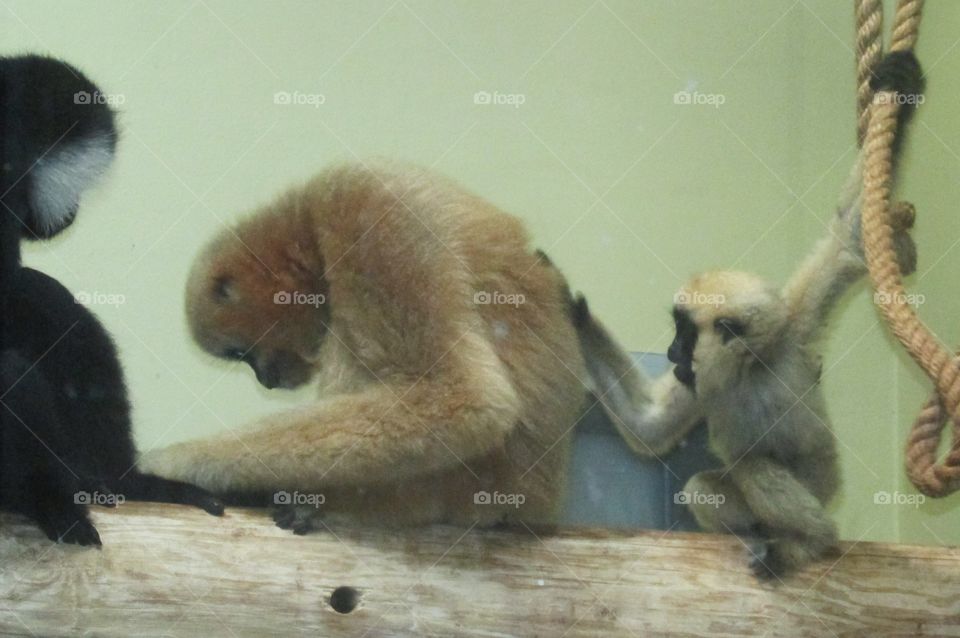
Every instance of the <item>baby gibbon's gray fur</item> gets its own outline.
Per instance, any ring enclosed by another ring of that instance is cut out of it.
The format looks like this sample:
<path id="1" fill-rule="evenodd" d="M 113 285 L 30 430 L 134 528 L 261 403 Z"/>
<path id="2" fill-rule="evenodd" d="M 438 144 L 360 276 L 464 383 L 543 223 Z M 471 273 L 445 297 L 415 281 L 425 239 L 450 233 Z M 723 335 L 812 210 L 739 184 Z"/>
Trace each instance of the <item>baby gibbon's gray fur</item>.
<path id="1" fill-rule="evenodd" d="M 674 364 L 673 373 L 652 381 L 645 377 L 590 313 L 583 298 L 571 305 L 593 390 L 629 445 L 640 455 L 655 456 L 669 451 L 704 417 L 708 422 L 710 447 L 724 463 L 725 469 L 698 473 L 685 486 L 695 518 L 705 529 L 760 537 L 751 565 L 758 577 L 778 576 L 820 557 L 836 544 L 837 532 L 824 507 L 837 490 L 839 478 L 834 440 L 820 388 L 821 359 L 815 347 L 829 313 L 845 290 L 866 273 L 860 231 L 862 153 L 851 175 L 827 237 L 820 241 L 781 291 L 753 275 L 737 272 L 710 272 L 697 276 L 677 293 L 673 310 L 677 333 L 667 355 Z M 891 90 L 915 97 L 923 90 L 923 73 L 912 52 L 895 52 L 885 57 L 875 70 L 871 85 L 874 90 Z M 900 206 L 892 212 L 891 227 L 903 274 L 911 274 L 916 269 L 916 250 L 908 231 L 914 221 L 912 208 Z M 900 128 L 906 124 L 914 109 L 908 105 L 901 111 Z"/>
<path id="2" fill-rule="evenodd" d="M 695 277 L 677 293 L 673 310 L 677 333 L 668 355 L 674 364 L 673 373 L 652 381 L 643 375 L 580 300 L 572 310 L 596 394 L 629 445 L 641 456 L 658 456 L 672 449 L 703 417 L 707 419 L 711 449 L 725 464 L 724 470 L 697 473 L 685 487 L 695 517 L 704 529 L 761 538 L 751 566 L 759 576 L 777 576 L 821 556 L 837 543 L 836 528 L 823 508 L 838 488 L 838 469 L 833 435 L 819 385 L 821 365 L 815 346 L 828 314 L 842 293 L 866 272 L 859 237 L 859 197 L 852 188 L 825 239 L 821 240 L 781 291 L 756 276 L 739 272 L 710 272 Z M 905 273 L 915 270 L 916 250 L 906 230 L 913 224 L 912 211 L 900 208 L 894 218 L 896 241 Z"/>

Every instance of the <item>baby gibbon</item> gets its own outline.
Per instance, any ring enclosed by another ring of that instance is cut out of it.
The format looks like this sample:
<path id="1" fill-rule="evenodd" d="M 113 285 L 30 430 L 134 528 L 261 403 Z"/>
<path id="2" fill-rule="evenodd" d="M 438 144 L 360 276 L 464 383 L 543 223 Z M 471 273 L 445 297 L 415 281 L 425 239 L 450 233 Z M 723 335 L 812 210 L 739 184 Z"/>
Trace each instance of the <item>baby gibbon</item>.
<path id="1" fill-rule="evenodd" d="M 755 538 L 751 567 L 760 578 L 777 577 L 824 555 L 837 543 L 837 530 L 824 508 L 838 488 L 839 474 L 834 439 L 820 387 L 821 361 L 816 346 L 829 314 L 843 293 L 866 273 L 860 229 L 861 163 L 856 164 L 829 231 L 781 290 L 748 272 L 713 271 L 695 277 L 675 295 L 673 313 L 676 335 L 667 353 L 674 371 L 654 381 L 646 378 L 589 311 L 582 297 L 572 308 L 594 392 L 630 446 L 641 456 L 658 456 L 670 450 L 702 419 L 707 419 L 710 446 L 725 468 L 696 474 L 685 487 L 690 507 L 702 528 Z M 877 88 L 891 88 L 905 94 L 918 94 L 922 88 L 922 71 L 912 54 L 890 54 L 876 69 Z M 893 210 L 890 227 L 904 274 L 916 269 L 916 249 L 908 232 L 913 223 L 913 208 L 900 205 Z"/>
<path id="2" fill-rule="evenodd" d="M 185 292 L 188 322 L 197 344 L 216 357 L 246 362 L 267 388 L 294 388 L 316 378 L 320 397 L 309 405 L 276 414 L 244 430 L 175 445 L 145 456 L 141 466 L 166 477 L 194 483 L 221 495 L 243 497 L 299 492 L 324 496 L 306 507 L 280 508 L 277 523 L 305 534 L 314 518 L 340 514 L 387 525 L 501 523 L 549 524 L 556 519 L 564 490 L 572 429 L 584 406 L 584 364 L 569 313 L 569 297 L 562 276 L 529 247 L 527 233 L 518 220 L 440 176 L 417 168 L 348 164 L 328 169 L 303 186 L 292 189 L 214 239 L 197 258 Z M 284 495 L 273 501 L 297 501 Z"/>
<path id="3" fill-rule="evenodd" d="M 592 316 L 582 298 L 573 310 L 597 396 L 628 443 L 641 456 L 657 456 L 667 452 L 706 417 L 711 448 L 725 468 L 697 473 L 684 488 L 691 509 L 701 527 L 710 531 L 739 534 L 756 539 L 751 566 L 759 577 L 778 577 L 823 555 L 837 544 L 837 529 L 824 508 L 837 490 L 839 479 L 835 442 L 820 386 L 821 360 L 815 346 L 829 311 L 846 288 L 865 273 L 851 212 L 847 210 L 782 290 L 749 273 L 726 271 L 707 272 L 694 278 L 677 293 L 673 310 L 676 335 L 667 353 L 674 370 L 653 382 L 645 377 Z M 894 220 L 903 271 L 912 273 L 916 262 L 915 248 L 906 231 L 913 224 L 912 210 L 901 207 Z"/>

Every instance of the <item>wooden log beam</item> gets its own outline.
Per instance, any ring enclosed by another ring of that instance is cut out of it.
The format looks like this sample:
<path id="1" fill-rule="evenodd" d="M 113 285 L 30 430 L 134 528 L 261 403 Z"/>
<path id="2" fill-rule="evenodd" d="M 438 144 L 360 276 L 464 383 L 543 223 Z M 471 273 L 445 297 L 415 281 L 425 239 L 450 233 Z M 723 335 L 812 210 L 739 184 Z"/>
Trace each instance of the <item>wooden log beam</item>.
<path id="1" fill-rule="evenodd" d="M 302 538 L 275 528 L 263 510 L 232 509 L 221 519 L 187 508 L 129 503 L 114 510 L 96 510 L 95 521 L 105 545 L 101 550 L 51 544 L 34 528 L 12 515 L 0 519 L 0 635 L 193 636 L 469 636 L 751 636 L 960 636 L 960 550 L 870 543 L 843 544 L 841 558 L 813 567 L 781 584 L 758 585 L 745 568 L 746 550 L 734 537 L 654 532 L 563 531 L 549 536 L 529 531 L 482 531 L 440 527 L 403 532 L 340 526 Z"/>

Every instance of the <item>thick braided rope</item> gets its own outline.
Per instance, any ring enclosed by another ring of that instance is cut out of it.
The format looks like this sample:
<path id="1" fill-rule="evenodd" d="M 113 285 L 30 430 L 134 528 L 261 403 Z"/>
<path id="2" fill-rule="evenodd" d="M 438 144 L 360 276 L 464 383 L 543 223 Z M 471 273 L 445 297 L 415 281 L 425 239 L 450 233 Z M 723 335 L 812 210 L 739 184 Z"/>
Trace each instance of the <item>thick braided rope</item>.
<path id="1" fill-rule="evenodd" d="M 863 142 L 865 149 L 863 223 L 863 237 L 866 257 L 878 304 L 891 329 L 916 362 L 935 383 L 935 390 L 913 425 L 907 444 L 906 462 L 908 477 L 918 489 L 928 495 L 943 496 L 960 488 L 960 363 L 922 323 L 908 303 L 893 243 L 893 232 L 890 222 L 890 190 L 893 176 L 892 145 L 896 132 L 899 106 L 893 93 L 881 92 L 873 97 L 867 109 L 869 125 Z M 910 50 L 916 44 L 923 0 L 900 0 L 896 12 L 891 51 Z M 937 452 L 947 416 L 953 421 L 953 442 L 951 450 L 943 462 L 937 464 Z M 858 51 L 861 10 L 865 21 L 871 16 L 872 0 L 859 0 L 858 5 Z M 860 56 L 868 56 L 872 53 L 864 48 Z M 858 82 L 860 65 L 868 63 L 861 59 L 858 65 Z"/>
<path id="2" fill-rule="evenodd" d="M 898 4 L 895 16 L 890 49 L 892 51 L 901 51 L 913 49 L 917 41 L 923 5 L 923 0 L 901 0 Z"/>
<path id="3" fill-rule="evenodd" d="M 857 134 L 858 146 L 862 146 L 869 123 L 869 107 L 873 94 L 869 83 L 874 69 L 881 59 L 882 51 L 882 35 L 883 13 L 881 0 L 862 0 L 857 2 L 855 11 L 856 27 L 857 75 L 857 101 L 858 129 Z"/>
<path id="4" fill-rule="evenodd" d="M 863 239 L 867 264 L 876 294 L 875 299 L 893 332 L 916 362 L 935 383 L 936 391 L 927 403 L 913 426 L 908 442 L 906 459 L 908 476 L 918 489 L 932 496 L 946 495 L 960 486 L 960 367 L 953 354 L 944 347 L 919 319 L 909 303 L 893 244 L 893 234 L 889 214 L 890 187 L 892 179 L 892 144 L 896 131 L 899 106 L 892 92 L 879 92 L 869 109 L 871 116 L 865 144 L 863 223 Z M 943 463 L 938 465 L 936 456 L 944 421 L 944 412 L 954 421 L 953 448 Z"/>
<path id="5" fill-rule="evenodd" d="M 937 465 L 937 455 L 942 431 L 947 420 L 944 408 L 938 393 L 934 391 L 923 407 L 912 427 L 906 448 L 906 468 L 909 479 L 923 493 L 933 496 L 942 496 L 956 491 L 960 486 L 955 468 L 960 464 L 960 450 L 957 446 L 957 442 L 960 438 L 960 427 L 957 420 L 951 419 L 953 426 L 952 436 L 954 444 L 943 463 Z"/>

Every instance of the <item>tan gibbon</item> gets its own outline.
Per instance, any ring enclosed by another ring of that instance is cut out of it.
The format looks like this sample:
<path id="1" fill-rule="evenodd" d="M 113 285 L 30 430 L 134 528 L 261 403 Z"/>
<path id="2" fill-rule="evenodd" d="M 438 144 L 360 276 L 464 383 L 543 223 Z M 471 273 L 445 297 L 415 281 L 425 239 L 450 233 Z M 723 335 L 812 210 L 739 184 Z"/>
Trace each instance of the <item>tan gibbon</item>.
<path id="1" fill-rule="evenodd" d="M 564 491 L 572 429 L 584 406 L 584 364 L 570 316 L 569 297 L 562 276 L 531 248 L 521 222 L 449 180 L 420 168 L 351 164 L 332 168 L 286 193 L 213 239 L 196 260 L 185 291 L 188 322 L 196 342 L 211 355 L 249 363 L 260 383 L 269 388 L 294 388 L 315 379 L 319 398 L 299 408 L 283 411 L 245 429 L 176 445 L 145 455 L 140 465 L 166 477 L 184 479 L 223 495 L 285 495 L 274 500 L 306 506 L 279 508 L 277 522 L 302 534 L 310 529 L 315 518 L 341 514 L 386 525 L 527 523 L 548 525 L 556 520 Z"/>

